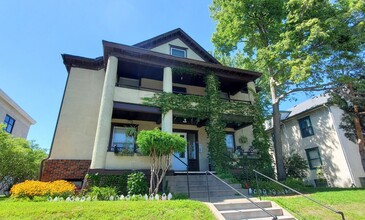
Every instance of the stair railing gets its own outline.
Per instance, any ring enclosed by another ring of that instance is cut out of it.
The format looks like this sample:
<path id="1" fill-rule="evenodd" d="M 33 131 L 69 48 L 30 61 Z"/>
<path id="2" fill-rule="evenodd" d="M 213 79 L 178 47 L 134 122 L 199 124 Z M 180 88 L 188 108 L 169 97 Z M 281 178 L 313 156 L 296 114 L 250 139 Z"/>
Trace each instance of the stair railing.
<path id="1" fill-rule="evenodd" d="M 214 177 L 227 186 L 238 194 L 245 198 L 246 199 L 255 206 L 263 211 L 267 214 L 272 217 L 272 220 L 276 220 L 278 219 L 277 216 L 274 215 L 269 212 L 264 208 L 258 204 L 242 193 L 240 192 L 236 189 L 220 178 L 212 173 L 213 172 L 207 171 L 206 170 L 207 188 L 208 194 L 208 198 L 209 202 L 211 202 L 210 199 L 209 185 L 208 178 L 208 174 L 212 175 Z"/>
<path id="2" fill-rule="evenodd" d="M 342 219 L 345 220 L 344 212 L 336 210 L 328 206 L 323 204 L 318 201 L 303 194 L 296 190 L 269 177 L 255 170 L 252 171 L 255 173 L 257 187 L 258 186 L 259 188 L 257 174 L 258 174 L 266 178 L 267 179 L 272 181 L 298 194 L 299 195 L 300 195 L 307 199 L 312 201 L 329 210 L 336 213 L 337 214 L 341 215 Z M 259 195 L 261 201 L 261 194 L 259 189 L 257 189 Z"/>
<path id="3" fill-rule="evenodd" d="M 183 161 L 178 157 L 174 154 L 172 154 L 175 158 L 179 160 L 180 162 L 186 166 L 187 176 L 187 180 L 188 194 L 189 199 L 190 197 L 190 191 L 189 176 L 189 165 Z"/>

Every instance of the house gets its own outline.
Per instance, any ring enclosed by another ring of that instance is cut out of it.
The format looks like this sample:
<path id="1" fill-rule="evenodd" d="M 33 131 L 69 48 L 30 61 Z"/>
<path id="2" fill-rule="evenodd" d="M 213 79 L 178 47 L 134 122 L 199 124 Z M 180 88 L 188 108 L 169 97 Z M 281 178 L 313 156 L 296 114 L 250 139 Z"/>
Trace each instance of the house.
<path id="1" fill-rule="evenodd" d="M 37 122 L 27 113 L 13 100 L 2 90 L 0 88 L 0 122 L 4 124 L 5 126 L 5 131 L 11 134 L 15 137 L 20 137 L 26 139 L 31 125 L 33 125 Z"/>
<path id="2" fill-rule="evenodd" d="M 164 131 L 178 134 L 187 139 L 188 145 L 184 153 L 178 154 L 173 158 L 171 171 L 183 171 L 188 168 L 184 163 L 188 164 L 191 171 L 204 171 L 209 169 L 208 150 L 207 144 L 208 140 L 205 128 L 206 120 L 199 120 L 195 117 L 184 117 L 177 111 L 170 111 L 163 115 L 160 108 L 146 105 L 143 98 L 152 97 L 163 92 L 178 94 L 185 96 L 205 97 L 205 84 L 204 77 L 209 72 L 213 72 L 220 80 L 221 99 L 227 103 L 240 102 L 252 107 L 255 86 L 253 81 L 259 77 L 260 73 L 223 66 L 211 55 L 181 29 L 176 29 L 132 46 L 103 41 L 103 56 L 94 59 L 64 54 L 62 56 L 68 75 L 63 98 L 49 156 L 42 164 L 41 180 L 48 181 L 59 179 L 64 179 L 76 182 L 82 180 L 87 172 L 91 173 L 114 174 L 134 170 L 148 171 L 150 169 L 149 158 L 139 154 L 135 144 L 135 138 L 129 134 L 130 129 L 145 130 L 160 128 Z M 252 141 L 252 128 L 249 116 L 246 121 L 238 119 L 226 124 L 226 142 L 229 150 L 234 151 L 238 144 L 238 138 L 244 134 Z M 188 73 L 183 70 L 192 70 L 194 74 Z M 175 73 L 175 69 L 180 69 L 179 73 Z"/>
<path id="3" fill-rule="evenodd" d="M 354 186 L 361 187 L 365 187 L 365 174 L 361 162 L 358 145 L 346 138 L 344 132 L 339 126 L 341 122 L 343 112 L 338 106 L 328 104 L 329 95 L 321 95 L 301 103 L 282 113 L 281 118 L 283 154 L 289 157 L 291 153 L 296 152 L 308 161 L 309 174 L 306 180 L 309 183 L 315 185 L 321 185 L 321 182 L 325 182 L 325 185 L 336 187 L 350 187 Z M 266 124 L 268 132 L 272 131 L 268 120 Z"/>

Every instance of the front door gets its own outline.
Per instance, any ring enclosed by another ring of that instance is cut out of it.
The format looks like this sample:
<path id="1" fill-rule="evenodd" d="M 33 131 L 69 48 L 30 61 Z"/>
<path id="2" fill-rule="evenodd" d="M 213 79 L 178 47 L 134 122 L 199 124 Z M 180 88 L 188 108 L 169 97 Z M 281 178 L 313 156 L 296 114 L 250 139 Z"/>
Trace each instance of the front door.
<path id="1" fill-rule="evenodd" d="M 186 171 L 187 169 L 186 165 L 184 164 L 188 164 L 187 153 L 187 147 L 186 145 L 184 152 L 180 153 L 177 152 L 173 154 L 176 156 L 173 156 L 172 161 L 172 169 L 176 171 Z M 174 134 L 178 134 L 178 135 L 186 140 L 187 140 L 187 133 L 179 132 L 174 132 Z M 183 161 L 184 163 L 180 162 Z"/>

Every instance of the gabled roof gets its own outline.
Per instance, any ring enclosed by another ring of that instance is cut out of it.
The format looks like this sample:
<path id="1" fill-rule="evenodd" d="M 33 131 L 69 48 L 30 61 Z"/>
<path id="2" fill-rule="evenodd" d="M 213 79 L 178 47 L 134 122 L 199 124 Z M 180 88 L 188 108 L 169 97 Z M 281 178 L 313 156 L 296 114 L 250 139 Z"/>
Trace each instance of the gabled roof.
<path id="1" fill-rule="evenodd" d="M 202 58 L 204 61 L 217 64 L 221 64 L 217 60 L 202 47 L 194 40 L 180 28 L 178 28 L 173 30 L 157 36 L 147 40 L 141 42 L 134 45 L 133 46 L 142 48 L 147 49 L 151 49 L 161 45 L 178 38 L 183 41 L 186 45 Z"/>

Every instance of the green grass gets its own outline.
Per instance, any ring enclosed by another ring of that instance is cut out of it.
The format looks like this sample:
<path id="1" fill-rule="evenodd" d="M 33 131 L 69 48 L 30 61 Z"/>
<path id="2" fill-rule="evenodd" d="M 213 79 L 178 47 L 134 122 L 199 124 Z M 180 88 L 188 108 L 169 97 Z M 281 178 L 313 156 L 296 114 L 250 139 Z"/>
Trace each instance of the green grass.
<path id="1" fill-rule="evenodd" d="M 115 201 L 111 202 L 105 201 L 79 202 L 32 202 L 24 201 L 24 202 L 7 199 L 5 200 L 0 200 L 0 219 L 53 219 L 121 219 L 126 220 L 131 219 L 135 220 L 146 219 L 156 220 L 164 219 L 168 220 L 173 219 L 215 219 L 207 206 L 200 202 L 188 200 L 160 201 Z"/>
<path id="2" fill-rule="evenodd" d="M 344 213 L 346 220 L 361 220 L 361 219 L 365 220 L 365 189 L 327 189 L 325 192 L 322 188 L 320 192 L 313 192 L 306 195 L 336 210 L 341 211 Z M 311 201 L 306 199 L 301 196 L 287 196 L 283 197 L 266 197 L 263 199 L 274 201 L 288 211 L 292 213 L 295 217 L 299 219 L 314 220 L 326 220 L 341 219 L 341 216 L 330 211 Z"/>

